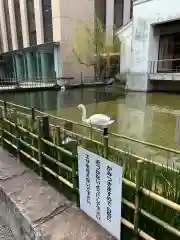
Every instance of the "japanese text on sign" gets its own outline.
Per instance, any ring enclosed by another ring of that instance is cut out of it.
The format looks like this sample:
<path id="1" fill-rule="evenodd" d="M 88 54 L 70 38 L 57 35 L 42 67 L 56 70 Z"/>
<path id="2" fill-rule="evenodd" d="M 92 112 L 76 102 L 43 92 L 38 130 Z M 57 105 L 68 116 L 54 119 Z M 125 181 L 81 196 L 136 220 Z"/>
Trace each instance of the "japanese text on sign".
<path id="1" fill-rule="evenodd" d="M 96 221 L 108 231 L 115 237 L 120 240 L 121 214 L 121 203 L 122 181 L 122 167 L 119 166 L 91 152 L 81 147 L 78 147 L 78 162 L 79 178 L 80 200 L 80 208 Z"/>

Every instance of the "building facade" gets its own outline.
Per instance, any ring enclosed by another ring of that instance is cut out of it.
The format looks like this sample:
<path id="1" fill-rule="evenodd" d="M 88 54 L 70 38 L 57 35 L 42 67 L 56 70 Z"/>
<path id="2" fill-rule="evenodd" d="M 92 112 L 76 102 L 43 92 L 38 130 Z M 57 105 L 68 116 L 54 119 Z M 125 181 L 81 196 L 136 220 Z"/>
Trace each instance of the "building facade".
<path id="1" fill-rule="evenodd" d="M 132 21 L 125 26 L 118 30 L 118 34 L 121 41 L 121 65 L 120 63 L 121 73 L 127 73 L 127 86 L 129 90 L 140 91 L 165 90 L 180 90 L 180 16 L 180 0 L 133 0 L 133 16 Z"/>
<path id="2" fill-rule="evenodd" d="M 26 79 L 42 78 L 46 79 L 54 77 L 61 79 L 65 78 L 70 79 L 75 78 L 71 81 L 78 81 L 81 71 L 86 76 L 93 76 L 93 69 L 80 65 L 73 53 L 73 49 L 74 29 L 75 25 L 78 21 L 83 22 L 87 21 L 90 17 L 96 15 L 100 19 L 105 26 L 107 32 L 114 35 L 114 25 L 117 30 L 129 21 L 132 15 L 131 6 L 132 0 L 0 0 L 0 78 L 4 77 L 15 77 L 20 81 Z"/>

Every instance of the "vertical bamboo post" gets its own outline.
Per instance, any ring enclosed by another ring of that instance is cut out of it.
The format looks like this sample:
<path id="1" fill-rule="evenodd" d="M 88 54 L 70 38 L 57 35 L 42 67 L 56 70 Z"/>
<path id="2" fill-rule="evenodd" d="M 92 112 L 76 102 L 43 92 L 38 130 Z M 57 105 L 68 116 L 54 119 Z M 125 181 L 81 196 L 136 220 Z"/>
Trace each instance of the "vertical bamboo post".
<path id="1" fill-rule="evenodd" d="M 41 117 L 42 121 L 42 127 L 41 125 L 42 133 L 41 137 L 47 140 L 52 141 L 50 133 L 49 121 L 49 117 L 48 116 L 45 116 Z M 43 147 L 42 145 L 42 151 L 51 156 L 53 150 L 52 149 L 50 146 L 46 145 L 46 147 Z"/>
<path id="2" fill-rule="evenodd" d="M 59 147 L 61 144 L 61 133 L 60 126 L 56 126 L 56 143 Z M 61 161 L 61 154 L 59 150 L 58 149 L 57 155 L 58 161 Z"/>
<path id="3" fill-rule="evenodd" d="M 41 141 L 42 135 L 42 131 L 41 120 L 42 119 L 38 118 L 38 152 L 39 168 L 39 173 L 41 178 L 43 178 L 43 165 L 42 150 L 42 139 Z"/>
<path id="4" fill-rule="evenodd" d="M 104 151 L 104 158 L 106 158 L 107 160 L 108 156 L 108 128 L 104 128 L 103 137 Z"/>
<path id="5" fill-rule="evenodd" d="M 73 148 L 72 154 L 73 152 L 72 165 L 72 176 L 73 192 L 73 199 L 76 203 L 77 204 L 79 205 L 79 201 L 77 189 L 78 185 L 78 178 L 77 174 L 78 170 L 77 162 L 78 164 L 77 153 L 77 147 L 76 144 Z"/>
<path id="6" fill-rule="evenodd" d="M 0 117 L 1 131 L 1 147 L 3 147 L 4 143 L 4 132 L 3 127 L 4 129 L 4 123 L 3 125 L 4 121 L 3 116 L 3 110 L 1 106 L 0 109 Z"/>
<path id="7" fill-rule="evenodd" d="M 31 108 L 31 130 L 34 134 L 35 117 L 35 108 Z M 33 147 L 34 145 L 34 138 L 32 138 L 32 143 L 31 143 Z M 35 155 L 33 149 L 32 151 L 32 155 L 34 158 Z"/>
<path id="8" fill-rule="evenodd" d="M 35 119 L 35 108 L 31 108 L 31 118 L 33 122 Z"/>
<path id="9" fill-rule="evenodd" d="M 3 106 L 4 104 L 4 118 L 7 118 L 7 104 L 4 100 Z"/>
<path id="10" fill-rule="evenodd" d="M 56 143 L 59 147 L 61 144 L 61 133 L 60 126 L 56 126 Z M 57 157 L 58 161 L 62 162 L 60 161 L 62 161 L 61 157 L 61 153 L 58 149 L 57 152 Z M 61 173 L 61 169 L 59 166 L 59 175 Z"/>
<path id="11" fill-rule="evenodd" d="M 17 162 L 18 164 L 20 160 L 20 133 L 18 123 L 18 115 L 19 115 L 16 109 L 14 109 L 14 115 L 15 129 L 16 140 L 16 144 L 15 144 L 17 148 L 16 150 L 16 154 Z"/>
<path id="12" fill-rule="evenodd" d="M 139 238 L 139 231 L 138 233 L 139 227 L 139 223 L 140 207 L 140 196 L 141 180 L 141 169 L 143 162 L 142 160 L 138 160 L 137 162 L 136 177 L 136 182 L 135 199 L 135 204 L 134 221 L 134 231 L 135 239 L 138 240 Z"/>
<path id="13" fill-rule="evenodd" d="M 81 87 L 83 84 L 83 73 L 81 71 L 80 75 L 81 83 Z"/>
<path id="14" fill-rule="evenodd" d="M 47 116 L 43 116 L 42 119 L 42 126 L 43 138 L 47 140 L 50 140 L 50 136 L 49 121 L 49 117 Z"/>

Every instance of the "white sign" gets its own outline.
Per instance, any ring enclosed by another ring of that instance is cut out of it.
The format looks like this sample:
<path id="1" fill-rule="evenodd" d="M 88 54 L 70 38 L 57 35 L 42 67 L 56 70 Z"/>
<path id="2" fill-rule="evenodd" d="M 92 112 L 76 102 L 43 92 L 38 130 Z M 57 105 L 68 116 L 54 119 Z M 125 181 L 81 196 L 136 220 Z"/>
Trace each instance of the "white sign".
<path id="1" fill-rule="evenodd" d="M 111 234 L 119 240 L 120 240 L 121 220 L 121 209 L 122 187 L 122 167 L 115 164 L 87 150 L 81 147 L 78 147 L 78 159 L 79 177 L 80 199 L 80 207 L 84 212 L 95 220 Z"/>

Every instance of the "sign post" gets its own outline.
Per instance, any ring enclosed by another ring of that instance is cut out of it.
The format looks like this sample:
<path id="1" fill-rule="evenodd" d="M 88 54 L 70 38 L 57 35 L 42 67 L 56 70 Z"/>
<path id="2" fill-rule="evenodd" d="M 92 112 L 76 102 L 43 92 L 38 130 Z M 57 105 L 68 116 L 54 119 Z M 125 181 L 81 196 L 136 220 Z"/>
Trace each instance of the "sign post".
<path id="1" fill-rule="evenodd" d="M 78 147 L 78 162 L 79 178 L 80 200 L 80 207 L 85 213 L 91 217 L 109 232 L 113 236 L 120 240 L 121 224 L 121 210 L 122 188 L 122 167 L 99 156 L 81 147 Z"/>

